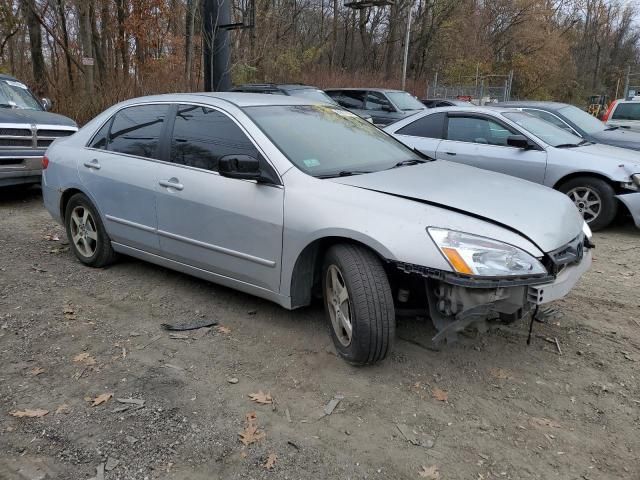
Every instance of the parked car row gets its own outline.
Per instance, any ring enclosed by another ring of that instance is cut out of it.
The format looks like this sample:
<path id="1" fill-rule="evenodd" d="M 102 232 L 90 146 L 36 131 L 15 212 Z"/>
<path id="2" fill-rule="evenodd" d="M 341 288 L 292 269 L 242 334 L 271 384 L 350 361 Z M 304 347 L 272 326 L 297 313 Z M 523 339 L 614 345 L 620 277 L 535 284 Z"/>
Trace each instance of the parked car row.
<path id="1" fill-rule="evenodd" d="M 433 340 L 452 339 L 467 326 L 496 320 L 510 322 L 534 315 L 539 306 L 566 296 L 590 265 L 592 258 L 591 231 L 567 195 L 528 181 L 451 162 L 437 161 L 408 146 L 341 106 L 298 96 L 235 93 L 165 95 L 133 99 L 109 108 L 72 136 L 58 139 L 46 152 L 42 182 L 44 204 L 52 216 L 64 224 L 75 256 L 87 266 L 102 267 L 113 261 L 117 253 L 133 256 L 271 300 L 290 310 L 310 304 L 315 297 L 322 297 L 333 342 L 340 355 L 354 365 L 382 361 L 392 348 L 397 309 L 423 309 L 438 330 Z M 510 137 L 509 129 L 489 127 L 482 135 Z M 419 115 L 403 120 L 410 127 L 415 120 L 442 118 L 435 109 L 436 117 Z M 502 122 L 519 132 L 517 118 Z M 517 138 L 519 148 L 526 140 L 523 135 Z M 444 120 L 437 128 L 447 131 Z"/>

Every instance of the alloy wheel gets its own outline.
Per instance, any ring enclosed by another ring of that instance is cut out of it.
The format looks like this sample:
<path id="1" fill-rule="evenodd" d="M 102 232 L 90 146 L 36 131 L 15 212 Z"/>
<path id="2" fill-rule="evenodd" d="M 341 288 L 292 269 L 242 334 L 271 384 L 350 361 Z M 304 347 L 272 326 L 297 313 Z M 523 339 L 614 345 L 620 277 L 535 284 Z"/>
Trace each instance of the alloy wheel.
<path id="1" fill-rule="evenodd" d="M 597 218 L 601 211 L 602 207 L 602 201 L 600 195 L 595 190 L 588 187 L 575 187 L 567 192 L 567 194 L 575 204 L 581 214 L 587 223 L 593 222 Z"/>
<path id="2" fill-rule="evenodd" d="M 352 312 L 348 290 L 342 274 L 340 270 L 337 266 L 332 264 L 328 267 L 327 272 L 325 297 L 333 329 L 339 342 L 346 347 L 350 345 L 353 331 L 351 313 Z"/>
<path id="3" fill-rule="evenodd" d="M 95 254 L 98 243 L 98 237 L 95 219 L 87 208 L 79 205 L 73 209 L 70 218 L 71 240 L 79 253 L 86 258 L 90 258 Z"/>

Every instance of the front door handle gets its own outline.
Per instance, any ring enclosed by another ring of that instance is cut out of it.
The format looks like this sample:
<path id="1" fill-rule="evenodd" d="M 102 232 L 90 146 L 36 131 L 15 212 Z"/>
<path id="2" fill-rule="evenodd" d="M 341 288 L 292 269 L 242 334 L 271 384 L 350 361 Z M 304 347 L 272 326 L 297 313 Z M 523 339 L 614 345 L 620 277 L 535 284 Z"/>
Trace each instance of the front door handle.
<path id="1" fill-rule="evenodd" d="M 448 155 L 453 156 L 458 155 L 454 152 L 444 152 Z"/>
<path id="2" fill-rule="evenodd" d="M 99 170 L 101 167 L 97 159 L 93 159 L 89 162 L 84 162 L 84 166 L 91 169 Z"/>
<path id="3" fill-rule="evenodd" d="M 176 190 L 181 191 L 185 188 L 184 187 L 179 181 L 177 178 L 174 177 L 170 179 L 165 181 L 159 181 L 159 185 L 167 188 L 171 188 Z"/>

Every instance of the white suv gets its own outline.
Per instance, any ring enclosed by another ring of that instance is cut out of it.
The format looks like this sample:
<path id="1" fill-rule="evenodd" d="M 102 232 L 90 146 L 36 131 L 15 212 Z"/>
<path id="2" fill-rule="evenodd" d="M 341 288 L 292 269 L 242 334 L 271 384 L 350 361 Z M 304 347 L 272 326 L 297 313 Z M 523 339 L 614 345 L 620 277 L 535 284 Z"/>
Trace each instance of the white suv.
<path id="1" fill-rule="evenodd" d="M 640 97 L 635 97 L 631 100 L 615 100 L 610 106 L 603 119 L 607 125 L 625 128 L 635 131 L 640 132 Z"/>

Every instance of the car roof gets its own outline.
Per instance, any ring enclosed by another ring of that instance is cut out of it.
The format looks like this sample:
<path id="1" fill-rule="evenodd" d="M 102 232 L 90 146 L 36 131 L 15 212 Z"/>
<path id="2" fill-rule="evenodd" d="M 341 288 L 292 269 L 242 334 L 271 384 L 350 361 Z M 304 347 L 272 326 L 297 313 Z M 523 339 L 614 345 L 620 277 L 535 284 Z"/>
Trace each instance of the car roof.
<path id="1" fill-rule="evenodd" d="M 276 89 L 289 90 L 312 89 L 319 89 L 318 87 L 310 85 L 302 84 L 288 83 L 284 84 L 268 83 L 253 83 L 251 84 L 244 84 L 238 85 L 233 88 L 260 89 Z"/>
<path id="2" fill-rule="evenodd" d="M 133 98 L 122 103 L 125 104 L 135 104 L 147 102 L 158 102 L 162 101 L 167 102 L 193 101 L 206 99 L 221 100 L 232 104 L 238 107 L 266 106 L 271 105 L 275 106 L 290 105 L 327 105 L 325 103 L 299 97 L 276 95 L 267 95 L 259 93 L 231 92 L 197 92 L 195 93 L 175 93 L 149 96 Z"/>
<path id="3" fill-rule="evenodd" d="M 556 111 L 564 107 L 570 106 L 569 104 L 565 103 L 549 101 L 514 101 L 500 102 L 495 105 L 501 107 L 526 108 L 527 107 L 538 108 L 548 110 Z"/>
<path id="4" fill-rule="evenodd" d="M 517 108 L 510 108 L 490 106 L 476 106 L 472 104 L 466 105 L 447 106 L 427 109 L 414 115 L 430 114 L 440 112 L 455 112 L 478 113 L 482 113 L 491 112 L 499 114 L 503 114 L 506 112 L 516 112 L 520 113 Z"/>
<path id="5" fill-rule="evenodd" d="M 0 73 L 0 79 L 7 80 L 18 81 L 17 79 L 9 75 L 4 74 Z"/>
<path id="6" fill-rule="evenodd" d="M 387 92 L 398 92 L 409 93 L 402 90 L 393 89 L 385 88 L 379 88 L 357 87 L 353 87 L 343 88 L 333 87 L 331 88 L 326 88 L 325 91 L 373 91 L 382 93 Z"/>

